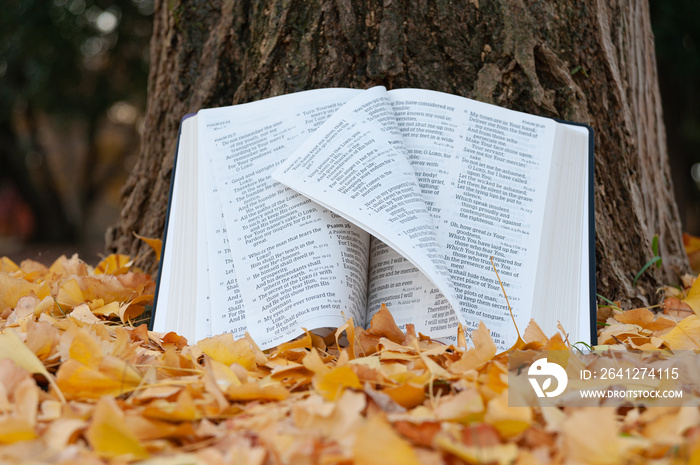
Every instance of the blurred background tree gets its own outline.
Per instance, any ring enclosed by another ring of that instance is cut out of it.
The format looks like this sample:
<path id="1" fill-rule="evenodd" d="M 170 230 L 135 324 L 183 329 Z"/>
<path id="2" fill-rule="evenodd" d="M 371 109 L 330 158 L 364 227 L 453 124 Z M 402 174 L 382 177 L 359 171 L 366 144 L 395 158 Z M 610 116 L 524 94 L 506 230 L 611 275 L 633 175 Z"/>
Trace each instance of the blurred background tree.
<path id="1" fill-rule="evenodd" d="M 149 44 L 152 26 L 153 0 L 4 0 L 0 17 L 0 255 L 51 260 L 54 254 L 78 252 L 89 262 L 102 247 L 105 228 L 117 221 L 120 189 L 138 153 L 139 125 L 145 110 Z M 680 214 L 686 231 L 700 235 L 700 26 L 700 2 L 693 0 L 650 0 L 651 19 L 656 41 L 656 52 L 670 160 Z"/>
<path id="2" fill-rule="evenodd" d="M 651 0 L 650 5 L 650 13 L 655 39 L 660 91 L 663 105 L 669 155 L 676 197 L 682 222 L 685 231 L 696 235 L 700 233 L 700 3 L 696 0 L 679 0 L 670 2 L 665 0 Z"/>
<path id="3" fill-rule="evenodd" d="M 23 244 L 65 244 L 75 252 L 101 250 L 105 228 L 118 216 L 118 193 L 138 151 L 138 125 L 145 106 L 148 69 L 148 46 L 152 26 L 153 0 L 4 0 L 0 19 L 0 255 L 27 254 L 27 258 L 36 258 Z"/>

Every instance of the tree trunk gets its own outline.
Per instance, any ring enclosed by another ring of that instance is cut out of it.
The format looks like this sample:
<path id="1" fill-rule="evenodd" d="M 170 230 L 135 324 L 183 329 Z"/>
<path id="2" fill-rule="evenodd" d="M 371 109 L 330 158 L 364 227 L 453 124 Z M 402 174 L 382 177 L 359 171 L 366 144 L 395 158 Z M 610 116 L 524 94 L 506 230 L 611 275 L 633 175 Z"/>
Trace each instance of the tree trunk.
<path id="1" fill-rule="evenodd" d="M 598 293 L 631 304 L 649 304 L 658 285 L 675 281 L 688 267 L 684 253 L 668 164 L 647 1 L 615 0 L 555 1 L 493 0 L 450 1 L 392 0 L 278 1 L 265 2 L 221 0 L 191 2 L 157 0 L 152 43 L 146 129 L 140 158 L 123 192 L 121 222 L 107 233 L 108 248 L 139 256 L 148 250 L 132 236 L 132 231 L 149 237 L 162 235 L 179 118 L 200 108 L 235 104 L 306 89 L 337 86 L 361 88 L 382 84 L 388 88 L 417 87 L 447 92 L 535 114 L 586 123 L 595 129 L 595 204 Z M 651 243 L 654 236 L 659 235 L 663 267 L 650 267 L 634 285 L 634 275 L 654 256 Z"/>

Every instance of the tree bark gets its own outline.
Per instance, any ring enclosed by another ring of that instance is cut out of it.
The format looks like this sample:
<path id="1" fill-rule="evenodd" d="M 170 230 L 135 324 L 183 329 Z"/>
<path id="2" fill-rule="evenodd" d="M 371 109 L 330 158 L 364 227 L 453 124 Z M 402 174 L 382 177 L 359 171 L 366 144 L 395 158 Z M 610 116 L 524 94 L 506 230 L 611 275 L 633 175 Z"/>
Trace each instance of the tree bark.
<path id="1" fill-rule="evenodd" d="M 670 177 L 647 1 L 617 0 L 552 1 L 496 0 L 432 1 L 420 0 L 345 0 L 323 1 L 280 0 L 265 2 L 222 0 L 203 1 L 157 0 L 151 51 L 151 69 L 145 134 L 140 158 L 123 191 L 121 221 L 107 233 L 107 248 L 141 256 L 147 249 L 131 235 L 161 236 L 180 117 L 205 107 L 235 104 L 306 89 L 337 86 L 362 88 L 382 84 L 388 88 L 419 87 L 451 93 L 535 114 L 586 123 L 595 129 L 595 201 L 597 278 L 599 294 L 629 304 L 649 304 L 660 284 L 674 282 L 687 268 Z M 650 267 L 634 285 L 634 275 L 654 256 L 651 243 L 658 234 L 663 267 Z"/>

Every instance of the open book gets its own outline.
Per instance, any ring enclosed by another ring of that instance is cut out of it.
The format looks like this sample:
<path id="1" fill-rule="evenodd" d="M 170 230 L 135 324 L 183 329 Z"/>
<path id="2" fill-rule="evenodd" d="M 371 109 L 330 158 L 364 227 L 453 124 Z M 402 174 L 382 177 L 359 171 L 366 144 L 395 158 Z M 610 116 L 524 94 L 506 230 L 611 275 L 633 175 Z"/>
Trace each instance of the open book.
<path id="1" fill-rule="evenodd" d="M 229 107 L 203 110 L 182 120 L 173 178 L 153 323 L 155 331 L 176 331 L 192 341 L 229 331 L 238 339 L 247 330 L 262 348 L 269 348 L 296 337 L 306 329 L 337 327 L 352 317 L 357 325 L 366 325 L 384 302 L 400 327 L 411 322 L 418 331 L 435 338 L 455 338 L 460 321 L 469 331 L 484 320 L 499 348 L 508 348 L 517 336 L 490 257 L 494 260 L 519 327 L 523 330 L 532 318 L 550 335 L 560 322 L 574 342 L 595 340 L 595 304 L 592 189 L 592 131 L 585 126 L 566 124 L 430 90 L 375 88 L 367 90 L 325 89 L 302 92 Z"/>

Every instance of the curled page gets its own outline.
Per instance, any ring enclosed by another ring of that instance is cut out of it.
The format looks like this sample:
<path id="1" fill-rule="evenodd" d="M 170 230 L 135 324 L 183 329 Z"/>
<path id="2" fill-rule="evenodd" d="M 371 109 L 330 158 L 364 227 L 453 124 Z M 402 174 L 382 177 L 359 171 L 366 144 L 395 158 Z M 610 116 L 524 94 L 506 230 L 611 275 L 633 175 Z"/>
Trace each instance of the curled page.
<path id="1" fill-rule="evenodd" d="M 457 316 L 458 300 L 444 258 L 444 254 L 437 239 L 435 227 L 413 169 L 408 161 L 401 133 L 398 128 L 386 90 L 382 87 L 376 87 L 362 93 L 350 101 L 337 112 L 273 173 L 273 178 L 332 210 L 381 240 L 409 260 L 441 291 L 452 306 L 451 313 Z M 431 334 L 437 337 L 454 334 L 454 326 L 445 329 Z"/>

